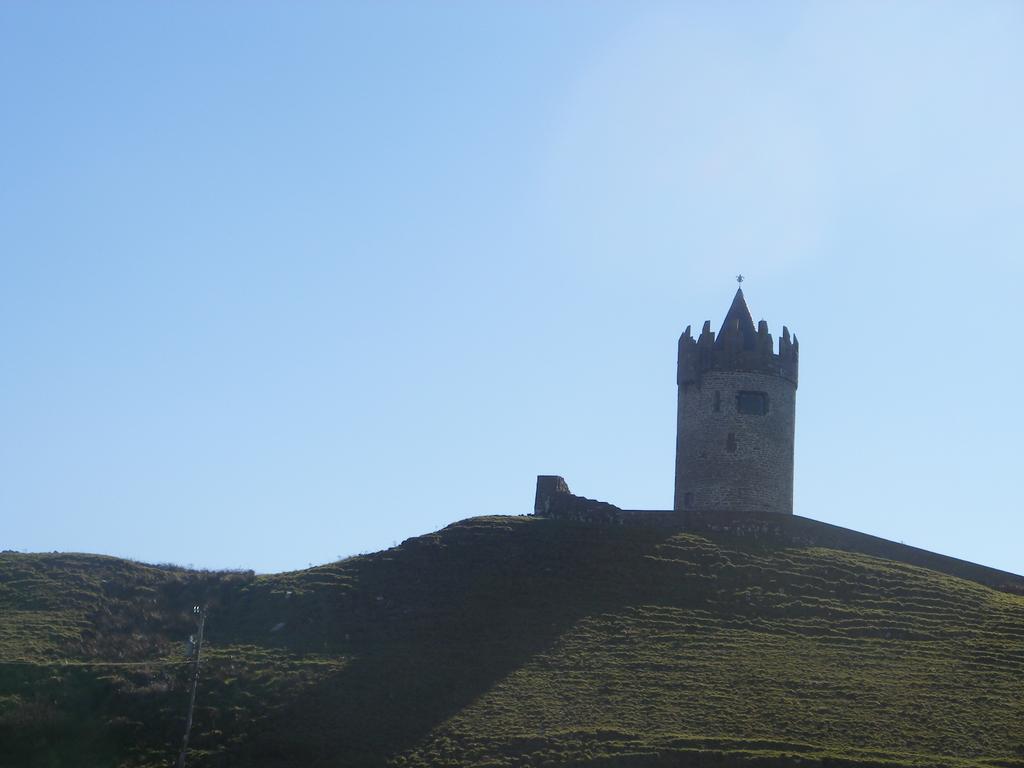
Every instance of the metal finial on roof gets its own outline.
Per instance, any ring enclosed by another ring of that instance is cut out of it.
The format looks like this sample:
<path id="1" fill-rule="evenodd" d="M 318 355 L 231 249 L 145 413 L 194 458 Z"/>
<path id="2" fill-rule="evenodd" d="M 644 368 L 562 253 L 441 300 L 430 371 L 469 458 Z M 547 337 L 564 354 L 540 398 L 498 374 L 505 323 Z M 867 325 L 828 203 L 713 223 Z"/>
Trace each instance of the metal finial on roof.
<path id="1" fill-rule="evenodd" d="M 736 277 L 737 282 L 741 284 L 744 280 L 744 276 L 742 274 L 738 274 Z"/>

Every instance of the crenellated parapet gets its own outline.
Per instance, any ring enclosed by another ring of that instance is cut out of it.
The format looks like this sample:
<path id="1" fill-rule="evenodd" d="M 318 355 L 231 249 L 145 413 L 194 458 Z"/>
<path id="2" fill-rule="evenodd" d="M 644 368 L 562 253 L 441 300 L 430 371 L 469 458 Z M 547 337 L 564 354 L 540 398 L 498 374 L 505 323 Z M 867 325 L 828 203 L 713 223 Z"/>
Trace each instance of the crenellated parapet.
<path id="1" fill-rule="evenodd" d="M 679 339 L 677 385 L 699 382 L 703 373 L 713 370 L 744 371 L 765 373 L 778 376 L 798 384 L 799 343 L 795 335 L 791 337 L 789 330 L 784 325 L 777 352 L 766 322 L 761 319 L 755 331 L 748 315 L 746 329 L 743 317 L 729 317 L 717 337 L 710 327 L 710 321 L 705 322 L 699 336 L 695 340 L 688 325 Z"/>

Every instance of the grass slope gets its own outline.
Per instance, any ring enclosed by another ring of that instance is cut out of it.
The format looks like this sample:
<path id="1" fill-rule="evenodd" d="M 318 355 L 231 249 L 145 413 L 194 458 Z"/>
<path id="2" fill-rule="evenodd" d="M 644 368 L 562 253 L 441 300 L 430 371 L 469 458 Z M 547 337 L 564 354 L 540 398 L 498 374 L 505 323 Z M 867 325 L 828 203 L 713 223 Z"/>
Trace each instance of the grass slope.
<path id="1" fill-rule="evenodd" d="M 924 569 L 853 553 L 664 531 L 594 526 L 533 518 L 499 517 L 470 519 L 384 552 L 299 572 L 258 577 L 247 574 L 204 574 L 81 555 L 0 554 L 0 766 L 164 766 L 174 758 L 188 693 L 179 644 L 193 630 L 188 610 L 197 600 L 210 602 L 208 662 L 204 668 L 189 766 L 432 765 L 559 765 L 651 766 L 814 765 L 1024 766 L 1024 598 Z"/>

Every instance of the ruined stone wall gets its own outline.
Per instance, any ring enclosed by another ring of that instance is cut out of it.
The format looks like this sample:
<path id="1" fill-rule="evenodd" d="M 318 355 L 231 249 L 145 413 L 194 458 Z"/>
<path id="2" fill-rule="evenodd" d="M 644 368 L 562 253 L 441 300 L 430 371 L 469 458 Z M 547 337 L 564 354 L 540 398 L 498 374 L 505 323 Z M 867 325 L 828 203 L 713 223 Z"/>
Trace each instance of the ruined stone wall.
<path id="1" fill-rule="evenodd" d="M 1024 576 L 1007 572 L 811 519 L 786 513 L 725 511 L 627 510 L 608 503 L 573 495 L 562 476 L 538 476 L 534 515 L 589 524 L 653 527 L 667 530 L 733 536 L 756 541 L 772 541 L 795 546 L 815 546 L 860 553 L 923 567 L 974 581 L 1017 594 L 1024 594 Z"/>
<path id="2" fill-rule="evenodd" d="M 540 475 L 537 479 L 534 514 L 538 516 L 595 523 L 617 523 L 622 510 L 611 504 L 579 496 L 572 494 L 566 482 L 560 475 Z"/>
<path id="3" fill-rule="evenodd" d="M 678 397 L 675 510 L 684 510 L 792 513 L 796 383 L 783 377 L 759 372 L 710 370 L 702 373 L 696 380 L 680 383 Z M 768 412 L 762 415 L 740 413 L 736 396 L 741 392 L 765 392 L 768 397 Z"/>

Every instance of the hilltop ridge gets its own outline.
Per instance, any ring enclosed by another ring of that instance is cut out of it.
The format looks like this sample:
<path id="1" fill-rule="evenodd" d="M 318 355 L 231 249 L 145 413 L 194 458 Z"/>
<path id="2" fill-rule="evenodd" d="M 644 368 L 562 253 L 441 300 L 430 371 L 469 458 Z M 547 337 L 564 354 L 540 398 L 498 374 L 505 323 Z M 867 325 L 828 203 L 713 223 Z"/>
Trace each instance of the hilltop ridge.
<path id="1" fill-rule="evenodd" d="M 298 572 L 261 576 L 245 573 L 206 574 L 147 566 L 93 556 L 0 554 L 0 721 L 1 765 L 166 765 L 176 749 L 185 710 L 185 668 L 179 646 L 191 629 L 187 610 L 196 599 L 210 603 L 208 662 L 204 666 L 190 766 L 408 765 L 840 765 L 1024 766 L 1024 597 L 922 567 L 840 549 L 747 539 L 725 533 L 598 525 L 532 517 L 491 517 L 466 520 L 384 551 Z"/>
<path id="2" fill-rule="evenodd" d="M 656 527 L 675 531 L 724 533 L 743 538 L 770 539 L 776 543 L 798 546 L 818 546 L 869 555 L 923 567 L 978 582 L 1005 591 L 1024 595 L 1024 576 L 817 520 L 789 513 L 680 510 L 645 510 L 623 509 L 610 503 L 574 495 L 562 476 L 542 475 L 537 478 L 534 515 L 588 523 Z"/>

